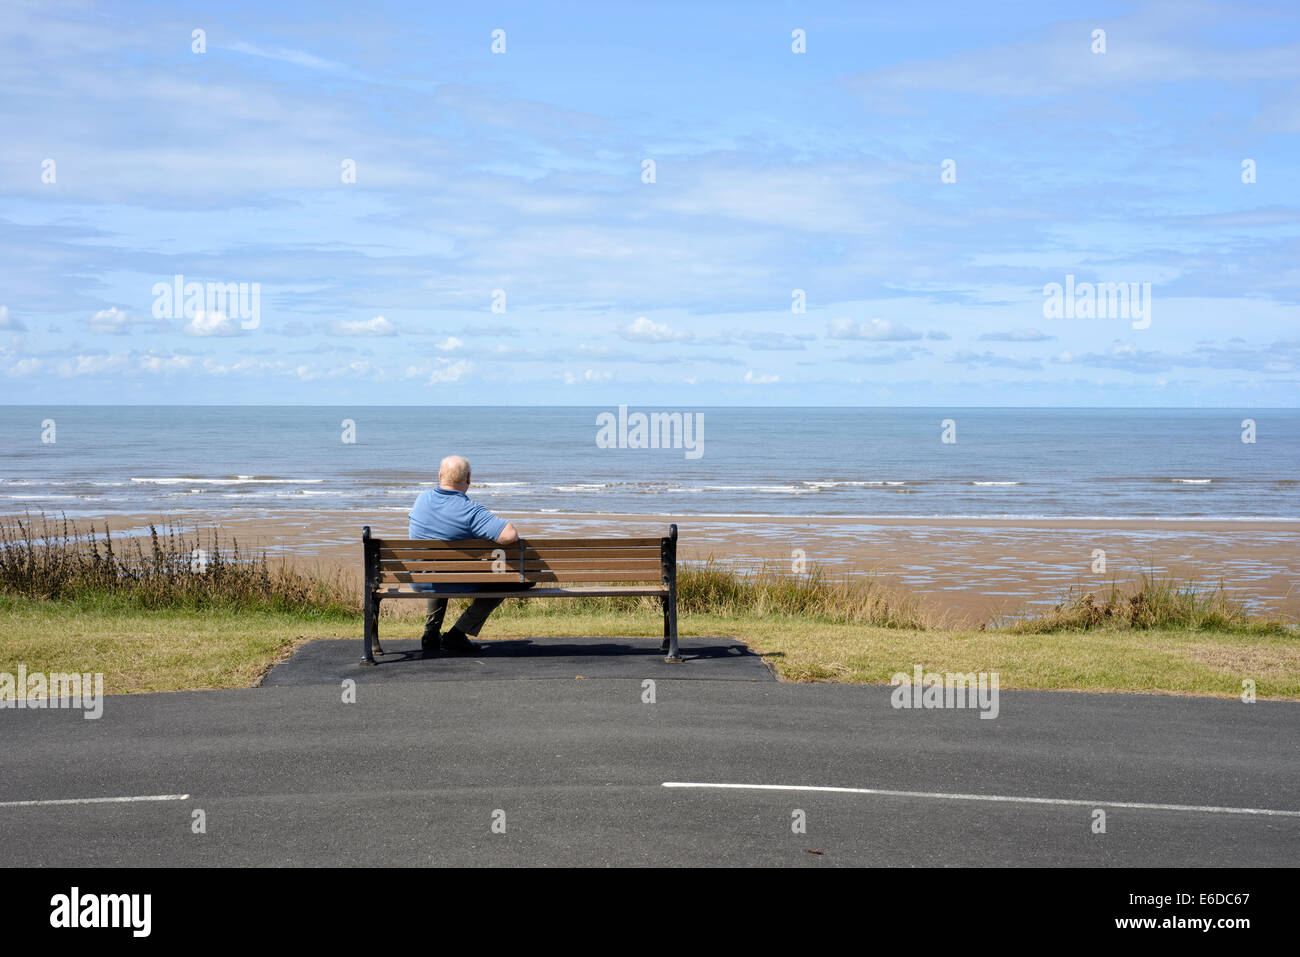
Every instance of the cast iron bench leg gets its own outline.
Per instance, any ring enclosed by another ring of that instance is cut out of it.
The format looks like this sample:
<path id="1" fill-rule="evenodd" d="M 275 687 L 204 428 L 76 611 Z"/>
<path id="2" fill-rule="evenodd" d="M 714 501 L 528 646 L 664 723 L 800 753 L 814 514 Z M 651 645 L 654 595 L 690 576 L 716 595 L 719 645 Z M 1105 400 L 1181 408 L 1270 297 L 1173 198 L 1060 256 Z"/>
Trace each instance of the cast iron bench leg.
<path id="1" fill-rule="evenodd" d="M 371 646 L 378 646 L 377 634 L 378 602 L 368 588 L 364 599 L 363 652 L 360 664 L 372 666 L 376 664 Z M 381 648 L 379 653 L 383 653 Z"/>
<path id="2" fill-rule="evenodd" d="M 677 624 L 677 606 L 675 584 L 665 600 L 665 617 L 667 644 L 667 654 L 665 661 L 671 663 L 681 663 L 682 659 L 679 654 Z"/>
<path id="3" fill-rule="evenodd" d="M 666 654 L 670 651 L 670 638 L 671 630 L 668 600 L 666 595 L 661 598 L 661 605 L 663 617 L 663 640 L 660 647 L 660 652 Z"/>

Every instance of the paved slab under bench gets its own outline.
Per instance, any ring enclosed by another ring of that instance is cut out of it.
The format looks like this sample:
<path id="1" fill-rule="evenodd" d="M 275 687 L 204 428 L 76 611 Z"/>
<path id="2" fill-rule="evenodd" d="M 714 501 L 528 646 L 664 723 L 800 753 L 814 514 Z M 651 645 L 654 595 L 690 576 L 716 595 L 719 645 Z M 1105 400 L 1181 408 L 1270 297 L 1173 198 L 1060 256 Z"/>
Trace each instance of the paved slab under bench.
<path id="1" fill-rule="evenodd" d="M 360 642 L 354 639 L 318 640 L 303 645 L 292 657 L 272 668 L 263 686 L 337 684 L 347 677 L 365 683 L 413 680 L 553 679 L 648 678 L 774 681 L 774 676 L 762 659 L 740 642 L 730 638 L 693 638 L 681 640 L 682 663 L 666 664 L 657 639 L 630 639 L 590 637 L 485 640 L 486 651 L 481 655 L 465 657 L 443 656 L 423 658 L 418 640 L 381 640 L 385 651 L 374 667 L 359 665 Z"/>

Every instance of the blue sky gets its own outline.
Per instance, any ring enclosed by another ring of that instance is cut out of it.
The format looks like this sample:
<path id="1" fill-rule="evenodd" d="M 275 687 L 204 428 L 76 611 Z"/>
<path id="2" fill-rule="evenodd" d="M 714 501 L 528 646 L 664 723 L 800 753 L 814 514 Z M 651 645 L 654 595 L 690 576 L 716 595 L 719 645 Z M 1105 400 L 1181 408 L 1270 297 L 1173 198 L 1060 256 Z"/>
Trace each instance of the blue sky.
<path id="1" fill-rule="evenodd" d="M 0 403 L 871 405 L 1295 406 L 1300 368 L 1300 16 L 1292 3 L 886 4 L 432 4 L 8 4 L 0 33 Z M 1046 318 L 1043 287 L 1075 281 L 1150 284 L 1150 326 L 1122 318 Z M 156 283 L 258 283 L 257 325 L 221 309 L 156 318 Z M 792 31 L 805 31 L 806 53 L 792 52 Z M 793 290 L 803 290 L 807 311 L 792 312 Z M 504 30 L 505 53 L 493 53 L 493 30 Z"/>

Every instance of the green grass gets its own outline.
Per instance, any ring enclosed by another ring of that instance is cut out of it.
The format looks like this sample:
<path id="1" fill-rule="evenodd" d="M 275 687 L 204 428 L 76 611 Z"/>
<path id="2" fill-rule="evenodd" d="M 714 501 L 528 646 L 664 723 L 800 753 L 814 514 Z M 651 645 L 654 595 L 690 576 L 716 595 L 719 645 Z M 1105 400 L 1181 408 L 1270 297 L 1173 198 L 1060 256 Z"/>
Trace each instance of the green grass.
<path id="1" fill-rule="evenodd" d="M 1286 629 L 1211 630 L 1183 627 L 1148 629 L 1116 626 L 1057 630 L 1047 634 L 1007 629 L 896 628 L 785 617 L 693 613 L 680 616 L 679 633 L 684 636 L 730 636 L 742 640 L 785 680 L 886 683 L 895 672 L 909 673 L 918 663 L 928 671 L 998 672 L 1001 688 L 1239 696 L 1244 678 L 1255 680 L 1257 696 L 1300 700 L 1300 635 Z M 624 611 L 573 612 L 561 601 L 541 601 L 503 606 L 489 621 L 482 638 L 522 636 L 652 636 L 660 634 L 661 620 L 651 608 L 630 614 Z M 414 618 L 405 630 L 413 637 L 420 629 Z M 380 633 L 394 633 L 395 621 Z"/>
<path id="2" fill-rule="evenodd" d="M 1103 594 L 1070 594 L 1049 613 L 976 630 L 948 627 L 943 616 L 914 596 L 885 586 L 868 576 L 832 577 L 819 568 L 797 577 L 762 570 L 744 575 L 708 561 L 679 570 L 679 631 L 688 636 L 730 636 L 749 644 L 786 681 L 882 682 L 919 664 L 928 671 L 999 672 L 1000 687 L 1240 696 L 1244 678 L 1254 680 L 1257 696 L 1300 700 L 1300 634 L 1283 622 L 1253 617 L 1222 589 L 1147 577 Z M 0 526 L 0 672 L 15 673 L 20 662 L 31 672 L 103 672 L 108 693 L 250 686 L 304 641 L 320 638 L 360 639 L 361 623 L 356 590 L 339 577 L 272 564 L 219 542 L 216 532 L 184 534 L 170 530 L 127 543 L 43 518 Z M 574 636 L 643 637 L 656 642 L 662 631 L 658 600 L 648 598 L 589 598 L 551 601 L 508 600 L 490 620 L 483 638 Z M 380 638 L 419 636 L 423 602 L 386 602 Z M 196 572 L 191 555 L 202 546 L 206 562 Z"/>
<path id="3" fill-rule="evenodd" d="M 873 625 L 896 628 L 930 628 L 936 626 L 940 617 L 926 608 L 917 596 L 884 585 L 869 575 L 833 576 L 816 564 L 803 574 L 782 574 L 765 567 L 751 573 L 739 573 L 710 559 L 702 564 L 678 569 L 679 614 L 741 615 L 753 618 L 780 617 L 817 621 Z M 591 608 L 614 607 L 597 601 Z M 643 601 L 640 607 L 654 607 L 649 601 Z"/>
<path id="4" fill-rule="evenodd" d="M 304 641 L 316 638 L 350 638 L 360 635 L 359 616 L 330 616 L 263 610 L 138 609 L 113 601 L 35 599 L 0 595 L 0 672 L 16 673 L 19 662 L 30 672 L 103 672 L 107 694 L 193 689 L 249 687 L 257 683 L 269 667 Z"/>
<path id="5" fill-rule="evenodd" d="M 679 623 L 682 636 L 728 636 L 744 641 L 786 680 L 887 683 L 892 674 L 920 664 L 928 671 L 999 672 L 1001 687 L 1238 696 L 1243 678 L 1254 679 L 1259 697 L 1300 700 L 1300 638 L 1286 634 L 1256 634 L 1188 629 L 1142 630 L 1119 628 L 1037 634 L 1004 630 L 913 629 L 741 615 L 683 613 Z M 361 618 L 266 611 L 133 610 L 111 602 L 34 599 L 0 595 L 0 613 L 5 637 L 0 643 L 0 671 L 15 672 L 20 661 L 30 671 L 103 671 L 107 693 L 246 687 L 256 683 L 268 668 L 308 639 L 345 638 L 359 642 Z M 575 610 L 570 602 L 555 600 L 504 605 L 489 621 L 482 638 L 593 636 L 640 638 L 657 648 L 662 622 L 656 610 Z M 399 602 L 399 614 L 383 616 L 380 639 L 417 638 L 422 624 L 420 602 Z"/>

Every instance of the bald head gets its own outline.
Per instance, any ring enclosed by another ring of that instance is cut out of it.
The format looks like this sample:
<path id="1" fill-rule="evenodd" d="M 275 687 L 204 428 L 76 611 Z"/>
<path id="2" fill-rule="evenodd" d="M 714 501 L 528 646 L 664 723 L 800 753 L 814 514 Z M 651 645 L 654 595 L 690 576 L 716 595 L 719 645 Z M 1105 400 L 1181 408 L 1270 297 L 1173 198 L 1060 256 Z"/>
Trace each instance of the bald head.
<path id="1" fill-rule="evenodd" d="M 464 492 L 468 489 L 471 472 L 470 463 L 464 457 L 453 455 L 445 457 L 441 462 L 439 469 L 439 485 L 444 488 L 456 490 Z"/>

